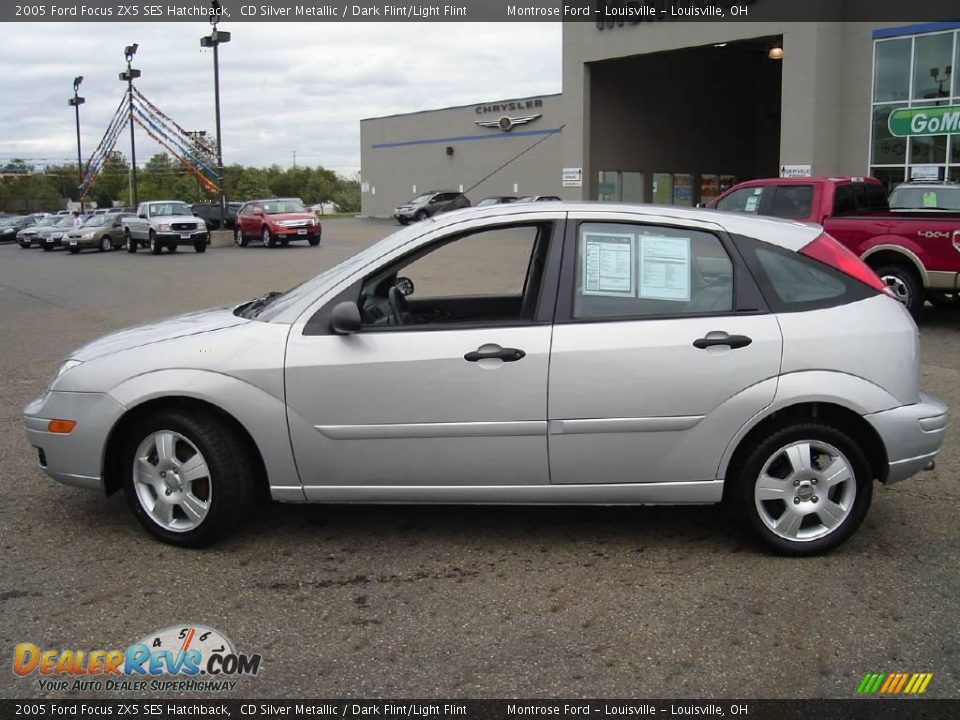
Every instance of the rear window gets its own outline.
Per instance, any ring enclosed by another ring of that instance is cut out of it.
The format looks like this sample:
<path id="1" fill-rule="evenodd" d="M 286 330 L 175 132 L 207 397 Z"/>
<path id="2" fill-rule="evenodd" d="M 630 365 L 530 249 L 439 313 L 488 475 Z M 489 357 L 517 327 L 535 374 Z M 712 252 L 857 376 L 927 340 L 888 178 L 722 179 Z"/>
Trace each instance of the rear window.
<path id="1" fill-rule="evenodd" d="M 926 209 L 930 210 L 937 209 L 960 211 L 960 186 L 954 187 L 935 188 L 899 187 L 892 192 L 890 199 L 890 207 L 898 209 Z"/>
<path id="2" fill-rule="evenodd" d="M 840 185 L 835 188 L 834 195 L 833 215 L 836 216 L 873 211 L 884 211 L 888 209 L 888 204 L 882 186 L 873 184 L 852 183 Z"/>

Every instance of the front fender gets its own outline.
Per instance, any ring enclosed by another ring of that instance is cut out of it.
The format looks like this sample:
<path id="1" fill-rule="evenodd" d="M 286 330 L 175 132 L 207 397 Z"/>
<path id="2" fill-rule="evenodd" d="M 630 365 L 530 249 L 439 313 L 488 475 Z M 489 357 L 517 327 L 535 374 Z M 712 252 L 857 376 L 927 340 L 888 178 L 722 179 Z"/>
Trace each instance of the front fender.
<path id="1" fill-rule="evenodd" d="M 109 391 L 109 395 L 129 411 L 149 401 L 177 397 L 199 400 L 217 407 L 237 420 L 254 440 L 263 460 L 272 492 L 284 487 L 286 494 L 302 495 L 301 484 L 292 453 L 287 425 L 285 401 L 256 386 L 232 376 L 208 370 L 183 369 L 153 371 L 135 376 L 117 385 Z"/>
<path id="2" fill-rule="evenodd" d="M 740 443 L 751 430 L 773 414 L 793 406 L 814 403 L 827 403 L 839 406 L 863 416 L 901 406 L 901 402 L 879 386 L 862 378 L 845 373 L 817 370 L 788 373 L 779 378 L 773 402 L 755 415 L 739 429 L 727 446 L 719 464 L 717 478 L 725 477 L 730 460 Z"/>

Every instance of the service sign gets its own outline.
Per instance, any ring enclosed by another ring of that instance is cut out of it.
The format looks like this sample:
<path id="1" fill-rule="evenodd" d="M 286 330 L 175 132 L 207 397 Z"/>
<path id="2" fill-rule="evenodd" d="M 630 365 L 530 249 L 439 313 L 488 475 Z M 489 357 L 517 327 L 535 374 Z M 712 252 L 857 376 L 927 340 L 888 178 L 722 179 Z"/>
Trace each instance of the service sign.
<path id="1" fill-rule="evenodd" d="M 889 115 L 888 126 L 891 134 L 897 137 L 923 136 L 953 134 L 960 134 L 960 105 L 949 106 L 906 108 L 896 110 Z"/>
<path id="2" fill-rule="evenodd" d="M 812 174 L 812 166 L 809 164 L 792 164 L 790 165 L 781 165 L 780 170 L 780 177 L 785 178 L 810 177 Z"/>

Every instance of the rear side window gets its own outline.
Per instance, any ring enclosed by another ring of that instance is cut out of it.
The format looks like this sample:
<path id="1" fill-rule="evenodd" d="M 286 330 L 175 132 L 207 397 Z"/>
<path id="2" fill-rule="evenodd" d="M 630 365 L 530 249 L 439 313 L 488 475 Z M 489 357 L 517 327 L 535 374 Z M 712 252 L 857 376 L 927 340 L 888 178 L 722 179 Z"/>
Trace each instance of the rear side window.
<path id="1" fill-rule="evenodd" d="M 759 285 L 772 311 L 781 313 L 808 311 L 847 304 L 875 296 L 876 292 L 868 286 L 844 273 L 814 259 L 778 246 L 751 238 L 737 237 L 736 242 Z"/>
<path id="2" fill-rule="evenodd" d="M 774 187 L 773 200 L 768 214 L 775 217 L 793 219 L 806 218 L 811 215 L 813 199 L 813 185 L 783 185 Z"/>
<path id="3" fill-rule="evenodd" d="M 735 191 L 720 200 L 716 206 L 718 210 L 749 213 L 755 214 L 759 212 L 760 202 L 764 192 L 764 187 L 747 187 Z"/>

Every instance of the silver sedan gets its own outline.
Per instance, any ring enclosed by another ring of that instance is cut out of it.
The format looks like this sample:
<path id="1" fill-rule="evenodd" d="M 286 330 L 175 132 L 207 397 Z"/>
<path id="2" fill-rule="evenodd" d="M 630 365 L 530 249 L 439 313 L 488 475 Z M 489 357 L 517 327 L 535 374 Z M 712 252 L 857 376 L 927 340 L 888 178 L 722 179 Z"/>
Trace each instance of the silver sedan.
<path id="1" fill-rule="evenodd" d="M 243 303 L 142 325 L 107 336 L 76 350 L 61 364 L 46 393 L 23 411 L 27 435 L 46 474 L 61 482 L 109 493 L 123 489 L 138 520 L 159 539 L 192 547 L 220 538 L 245 516 L 261 492 L 279 501 L 332 503 L 685 504 L 727 502 L 754 537 L 782 554 L 809 555 L 836 547 L 855 531 L 868 511 L 875 481 L 894 484 L 932 466 L 946 433 L 947 407 L 920 391 L 918 328 L 870 270 L 816 226 L 707 211 L 657 207 L 553 203 L 500 205 L 452 212 L 406 228 L 298 287 Z"/>

